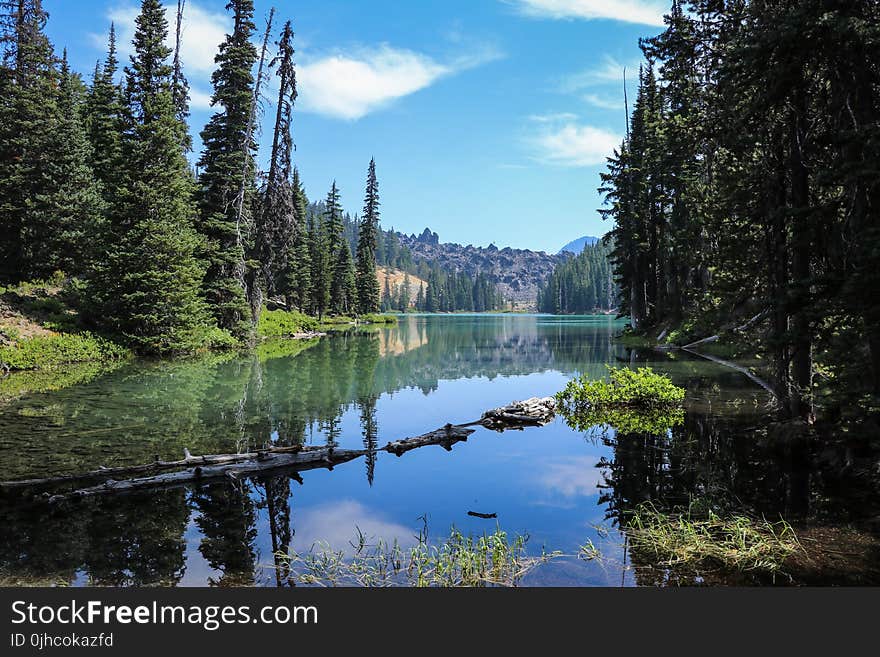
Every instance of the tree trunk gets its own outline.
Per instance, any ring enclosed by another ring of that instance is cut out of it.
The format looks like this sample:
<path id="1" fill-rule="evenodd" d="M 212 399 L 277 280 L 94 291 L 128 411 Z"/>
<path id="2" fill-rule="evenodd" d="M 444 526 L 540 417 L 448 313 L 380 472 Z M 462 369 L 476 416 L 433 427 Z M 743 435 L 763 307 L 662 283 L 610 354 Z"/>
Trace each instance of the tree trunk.
<path id="1" fill-rule="evenodd" d="M 810 263 L 812 242 L 810 224 L 809 174 L 806 166 L 804 150 L 806 135 L 805 119 L 806 111 L 806 100 L 803 90 L 799 88 L 796 94 L 795 105 L 790 118 L 791 207 L 793 215 L 792 228 L 792 377 L 791 416 L 809 420 L 813 415 L 812 392 L 812 340 L 809 310 L 811 303 L 811 270 Z"/>

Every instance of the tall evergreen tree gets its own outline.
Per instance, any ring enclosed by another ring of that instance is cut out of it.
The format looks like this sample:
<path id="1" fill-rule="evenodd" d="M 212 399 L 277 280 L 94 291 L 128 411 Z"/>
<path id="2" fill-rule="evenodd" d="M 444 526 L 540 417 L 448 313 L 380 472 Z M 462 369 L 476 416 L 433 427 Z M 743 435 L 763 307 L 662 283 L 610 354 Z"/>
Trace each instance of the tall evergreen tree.
<path id="1" fill-rule="evenodd" d="M 341 315 L 350 315 L 357 312 L 357 293 L 354 266 L 348 241 L 343 241 L 338 250 L 332 274 L 331 297 L 331 306 L 334 312 Z"/>
<path id="2" fill-rule="evenodd" d="M 378 312 L 380 303 L 379 284 L 376 272 L 376 262 L 377 234 L 379 230 L 379 200 L 378 183 L 376 175 L 375 159 L 371 159 L 368 169 L 367 181 L 363 214 L 359 227 L 356 261 L 356 280 L 358 303 L 358 311 L 363 314 Z"/>
<path id="3" fill-rule="evenodd" d="M 332 270 L 326 225 L 320 214 L 311 213 L 309 223 L 309 257 L 311 269 L 311 288 L 312 296 L 310 306 L 310 311 L 321 319 L 331 306 Z"/>
<path id="4" fill-rule="evenodd" d="M 218 110 L 201 133 L 204 149 L 198 165 L 201 170 L 198 193 L 199 219 L 197 225 L 206 245 L 204 256 L 209 265 L 203 284 L 203 295 L 220 327 L 228 330 L 239 339 L 248 340 L 252 337 L 252 315 L 247 296 L 246 244 L 251 220 L 250 211 L 255 192 L 253 160 L 256 146 L 253 142 L 250 126 L 254 100 L 254 79 L 252 71 L 259 55 L 251 40 L 255 30 L 253 0 L 231 0 L 227 6 L 233 13 L 234 28 L 221 45 L 215 60 L 218 67 L 211 77 L 214 88 L 212 103 Z"/>
<path id="5" fill-rule="evenodd" d="M 31 228 L 33 199 L 47 192 L 47 167 L 52 156 L 53 134 L 57 127 L 59 88 L 59 78 L 52 46 L 44 32 L 47 15 L 40 0 L 19 0 L 4 5 L 3 35 L 4 55 L 0 79 L 0 280 L 15 280 L 30 276 L 36 264 L 27 258 L 36 245 L 27 243 L 26 234 L 36 235 Z"/>
<path id="6" fill-rule="evenodd" d="M 115 80 L 118 67 L 115 25 L 111 24 L 109 36 L 107 59 L 97 71 L 89 94 L 86 120 L 91 148 L 91 165 L 95 176 L 102 186 L 102 194 L 108 204 L 112 204 L 120 184 L 120 173 L 123 165 L 121 159 L 122 109 L 121 91 Z"/>
<path id="7" fill-rule="evenodd" d="M 279 79 L 279 90 L 269 170 L 262 205 L 257 257 L 262 267 L 262 276 L 268 295 L 274 295 L 281 277 L 288 271 L 287 265 L 288 255 L 296 248 L 293 244 L 298 226 L 297 216 L 298 206 L 296 196 L 300 191 L 299 179 L 291 181 L 293 144 L 292 133 L 292 112 L 297 93 L 294 63 L 293 33 L 291 24 L 289 20 L 285 25 L 278 45 L 280 50 L 272 63 L 277 65 L 276 73 Z"/>
<path id="8" fill-rule="evenodd" d="M 83 124 L 81 84 L 70 71 L 65 50 L 61 68 L 60 91 L 53 131 L 50 136 L 51 157 L 47 157 L 42 169 L 43 178 L 41 188 L 30 201 L 29 217 L 23 233 L 30 276 L 45 277 L 58 270 L 71 274 L 84 274 L 97 255 L 89 250 L 99 235 L 104 207 L 89 161 L 91 155 Z"/>
<path id="9" fill-rule="evenodd" d="M 114 215 L 110 248 L 93 281 L 93 292 L 100 311 L 96 319 L 108 329 L 121 334 L 140 352 L 165 354 L 191 351 L 201 346 L 205 340 L 207 313 L 198 291 L 204 271 L 195 255 L 198 238 L 192 226 L 194 210 L 188 165 L 180 147 L 181 128 L 173 102 L 171 51 L 165 45 L 168 27 L 164 9 L 158 0 L 142 0 L 133 42 L 134 52 L 125 73 L 126 130 L 123 136 L 124 188 Z"/>
<path id="10" fill-rule="evenodd" d="M 310 244 L 310 236 L 307 223 L 308 201 L 300 179 L 298 169 L 294 168 L 292 184 L 296 206 L 294 216 L 295 224 L 292 237 L 288 244 L 282 287 L 289 308 L 297 308 L 303 312 L 307 311 L 314 296 Z"/>

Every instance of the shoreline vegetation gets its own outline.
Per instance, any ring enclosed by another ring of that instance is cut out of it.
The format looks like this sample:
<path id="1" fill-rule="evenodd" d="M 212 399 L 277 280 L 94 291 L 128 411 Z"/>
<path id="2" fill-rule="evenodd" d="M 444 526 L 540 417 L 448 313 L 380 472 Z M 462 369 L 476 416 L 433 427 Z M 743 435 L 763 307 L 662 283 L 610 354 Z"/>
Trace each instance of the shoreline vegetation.
<path id="1" fill-rule="evenodd" d="M 0 404 L 30 393 L 52 391 L 87 382 L 139 357 L 117 336 L 96 333 L 93 328 L 84 326 L 77 309 L 76 292 L 78 281 L 65 278 L 59 271 L 52 279 L 25 282 L 8 287 L 0 287 Z M 243 344 L 233 340 L 215 339 L 211 346 L 169 360 L 202 356 L 211 353 L 255 351 L 258 355 L 291 353 L 290 349 L 280 348 L 272 343 L 294 340 L 305 342 L 336 332 L 367 326 L 394 326 L 398 321 L 395 315 L 371 313 L 359 317 L 329 316 L 319 319 L 296 311 L 264 310 L 257 328 L 257 335 L 254 344 Z"/>

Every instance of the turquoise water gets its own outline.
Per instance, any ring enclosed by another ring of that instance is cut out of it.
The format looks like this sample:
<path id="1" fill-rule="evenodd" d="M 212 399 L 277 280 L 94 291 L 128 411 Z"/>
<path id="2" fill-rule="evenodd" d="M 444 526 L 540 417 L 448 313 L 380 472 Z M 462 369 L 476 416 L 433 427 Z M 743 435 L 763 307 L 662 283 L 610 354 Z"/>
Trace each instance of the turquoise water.
<path id="1" fill-rule="evenodd" d="M 325 444 L 372 451 L 364 458 L 326 469 L 55 504 L 9 500 L 0 503 L 0 573 L 8 582 L 131 585 L 290 585 L 275 565 L 275 551 L 304 551 L 320 540 L 344 551 L 358 533 L 410 546 L 426 520 L 431 537 L 445 537 L 453 526 L 470 535 L 501 528 L 510 533 L 528 535 L 529 551 L 561 550 L 566 556 L 535 568 L 522 583 L 528 585 L 624 585 L 665 583 L 660 570 L 634 568 L 618 523 L 619 515 L 642 501 L 683 502 L 696 495 L 734 501 L 756 512 L 811 519 L 830 507 L 847 516 L 831 498 L 813 460 L 767 441 L 767 394 L 740 373 L 695 357 L 628 350 L 612 340 L 624 325 L 607 317 L 453 315 L 402 317 L 399 326 L 345 333 L 306 343 L 271 343 L 252 353 L 170 363 L 135 363 L 86 383 L 50 393 L 29 395 L 0 408 L 0 480 L 28 477 L 181 457 L 185 447 L 195 454 L 236 452 L 266 445 Z M 560 417 L 549 426 L 499 434 L 481 429 L 450 452 L 433 445 L 397 457 L 374 449 L 392 440 L 479 418 L 482 411 L 527 397 L 553 395 L 579 372 L 601 377 L 608 365 L 646 364 L 668 374 L 688 391 L 685 424 L 666 434 L 617 436 L 611 427 L 572 432 Z M 580 546 L 591 540 L 603 557 L 589 562 L 576 557 Z M 469 516 L 468 511 L 498 514 L 492 521 Z"/>

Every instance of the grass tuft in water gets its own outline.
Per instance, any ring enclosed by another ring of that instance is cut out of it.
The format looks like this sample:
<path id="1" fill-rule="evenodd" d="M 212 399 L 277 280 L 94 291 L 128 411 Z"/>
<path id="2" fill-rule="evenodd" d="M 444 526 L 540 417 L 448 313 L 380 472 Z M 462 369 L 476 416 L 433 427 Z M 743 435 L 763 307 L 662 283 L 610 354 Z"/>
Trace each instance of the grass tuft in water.
<path id="1" fill-rule="evenodd" d="M 627 521 L 626 531 L 633 550 L 659 566 L 676 567 L 676 566 L 717 568 L 734 572 L 759 572 L 773 574 L 780 572 L 786 560 L 804 551 L 791 525 L 783 520 L 772 522 L 740 515 L 721 517 L 710 511 L 700 514 L 693 503 L 686 511 L 661 512 L 649 501 L 638 506 Z"/>
<path id="2" fill-rule="evenodd" d="M 466 536 L 453 527 L 450 536 L 435 544 L 429 542 L 426 530 L 419 533 L 415 546 L 403 547 L 396 540 L 390 544 L 383 540 L 371 543 L 359 529 L 356 540 L 351 543 L 354 553 L 334 549 L 325 542 L 316 543 L 307 553 L 301 554 L 294 551 L 277 556 L 293 581 L 304 585 L 380 587 L 404 586 L 417 587 L 479 587 L 490 586 L 509 587 L 516 586 L 526 574 L 537 566 L 561 555 L 561 553 L 543 553 L 538 557 L 527 556 L 525 548 L 528 537 L 518 535 L 511 540 L 502 529 L 480 536 Z"/>

